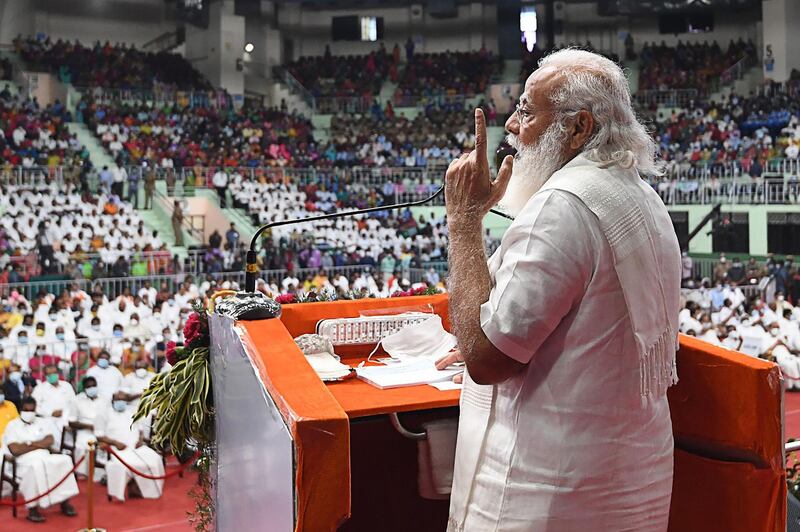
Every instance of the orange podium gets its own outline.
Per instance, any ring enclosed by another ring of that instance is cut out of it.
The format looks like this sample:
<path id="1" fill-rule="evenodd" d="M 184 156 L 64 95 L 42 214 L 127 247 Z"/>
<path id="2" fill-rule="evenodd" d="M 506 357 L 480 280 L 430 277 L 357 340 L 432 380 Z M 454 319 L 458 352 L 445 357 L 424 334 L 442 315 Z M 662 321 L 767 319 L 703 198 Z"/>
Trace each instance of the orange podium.
<path id="1" fill-rule="evenodd" d="M 217 423 L 217 526 L 221 529 L 315 532 L 335 530 L 354 531 L 443 531 L 446 527 L 449 501 L 424 499 L 417 494 L 417 443 L 401 435 L 389 422 L 389 414 L 400 414 L 412 431 L 426 420 L 457 415 L 459 392 L 420 386 L 380 390 L 358 379 L 323 384 L 292 339 L 313 332 L 321 319 L 358 316 L 362 311 L 429 305 L 449 329 L 447 297 L 442 295 L 283 305 L 281 319 L 236 322 L 220 316 L 212 316 L 212 364 Z M 690 337 L 682 337 L 678 360 L 679 384 L 670 389 L 669 396 L 676 445 L 674 485 L 670 516 L 670 532 L 775 532 L 786 529 L 786 496 L 783 441 L 783 385 L 779 368 L 773 364 L 712 346 Z M 373 346 L 348 346 L 335 349 L 344 362 L 354 366 L 367 357 Z"/>

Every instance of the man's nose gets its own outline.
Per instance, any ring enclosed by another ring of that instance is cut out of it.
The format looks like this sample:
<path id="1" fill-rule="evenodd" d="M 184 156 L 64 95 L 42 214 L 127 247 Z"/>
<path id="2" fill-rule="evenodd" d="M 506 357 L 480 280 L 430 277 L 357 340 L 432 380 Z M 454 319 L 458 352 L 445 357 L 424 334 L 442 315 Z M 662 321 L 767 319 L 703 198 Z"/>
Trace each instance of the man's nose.
<path id="1" fill-rule="evenodd" d="M 515 135 L 519 135 L 519 122 L 517 118 L 517 112 L 513 112 L 509 117 L 505 124 L 505 130 L 510 133 Z"/>

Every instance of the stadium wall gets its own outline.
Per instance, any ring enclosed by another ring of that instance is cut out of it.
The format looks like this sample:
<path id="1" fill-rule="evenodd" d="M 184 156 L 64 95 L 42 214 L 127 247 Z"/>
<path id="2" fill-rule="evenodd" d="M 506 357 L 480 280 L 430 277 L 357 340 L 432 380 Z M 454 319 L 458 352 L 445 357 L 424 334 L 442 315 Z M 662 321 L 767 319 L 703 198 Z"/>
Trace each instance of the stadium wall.
<path id="1" fill-rule="evenodd" d="M 83 44 L 90 44 L 98 40 L 102 42 L 110 41 L 140 46 L 164 33 L 174 31 L 177 23 L 162 0 L 141 0 L 134 2 L 119 0 L 105 0 L 101 2 L 94 2 L 59 0 L 46 0 L 37 2 L 27 2 L 31 6 L 35 6 L 33 27 L 35 32 L 42 32 L 54 39 L 80 40 Z"/>
<path id="2" fill-rule="evenodd" d="M 706 33 L 685 33 L 676 35 L 659 33 L 657 16 L 652 15 L 599 17 L 597 1 L 588 2 L 564 3 L 556 19 L 561 21 L 563 31 L 555 36 L 556 44 L 563 45 L 591 42 L 596 48 L 624 56 L 624 39 L 628 32 L 633 34 L 635 50 L 639 51 L 645 42 L 664 42 L 668 45 L 675 45 L 679 42 L 711 42 L 715 40 L 724 48 L 729 42 L 740 38 L 751 39 L 760 47 L 762 40 L 760 7 L 746 12 L 740 11 L 732 12 L 717 10 L 714 14 L 714 31 Z M 539 22 L 539 38 L 543 39 L 545 6 L 539 2 L 536 9 L 540 11 Z"/>
<path id="3" fill-rule="evenodd" d="M 0 0 L 0 44 L 10 44 L 17 35 L 21 34 L 25 35 L 33 33 L 34 23 L 33 11 L 31 9 L 29 0 Z"/>
<path id="4" fill-rule="evenodd" d="M 492 51 L 497 51 L 497 18 L 495 5 L 473 2 L 458 6 L 458 17 L 442 19 L 431 17 L 423 5 L 421 17 L 416 18 L 412 13 L 412 7 L 396 7 L 331 10 L 305 9 L 296 4 L 286 5 L 279 10 L 278 23 L 283 38 L 293 40 L 293 56 L 285 59 L 296 59 L 301 56 L 323 55 L 326 44 L 330 44 L 331 53 L 335 55 L 365 54 L 378 49 L 381 42 L 331 41 L 332 17 L 354 15 L 383 17 L 385 30 L 383 42 L 390 52 L 395 43 L 400 44 L 405 58 L 404 44 L 410 36 L 414 40 L 417 52 L 433 52 L 478 50 L 483 46 Z"/>

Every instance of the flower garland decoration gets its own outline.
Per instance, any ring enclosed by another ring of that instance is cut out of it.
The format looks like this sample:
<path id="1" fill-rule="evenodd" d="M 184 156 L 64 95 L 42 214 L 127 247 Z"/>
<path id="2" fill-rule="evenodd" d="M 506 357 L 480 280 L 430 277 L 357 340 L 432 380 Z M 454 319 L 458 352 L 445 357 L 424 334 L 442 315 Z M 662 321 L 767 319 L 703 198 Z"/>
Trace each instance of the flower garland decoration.
<path id="1" fill-rule="evenodd" d="M 194 312 L 188 318 L 183 330 L 184 346 L 179 346 L 174 342 L 167 342 L 165 353 L 167 361 L 172 367 L 168 371 L 157 374 L 143 393 L 134 420 L 143 419 L 152 413 L 154 418 L 151 437 L 152 444 L 159 449 L 169 447 L 176 456 L 183 454 L 187 446 L 195 447 L 201 454 L 194 467 L 199 473 L 199 484 L 190 493 L 196 502 L 195 512 L 189 512 L 189 520 L 198 532 L 213 530 L 213 510 L 211 468 L 214 457 L 214 409 L 210 365 L 210 342 L 208 314 L 201 300 L 192 304 Z"/>
<path id="2" fill-rule="evenodd" d="M 304 294 L 297 294 L 291 293 L 281 294 L 273 299 L 279 304 L 310 303 L 315 302 L 345 300 L 353 300 L 375 298 L 370 295 L 365 295 L 360 292 L 351 290 L 343 296 L 338 296 L 336 293 L 329 290 L 322 290 L 318 292 L 316 290 L 312 290 Z M 389 298 L 427 295 L 436 295 L 443 292 L 435 286 L 431 287 L 424 285 L 416 288 L 403 291 L 398 291 L 391 294 Z"/>

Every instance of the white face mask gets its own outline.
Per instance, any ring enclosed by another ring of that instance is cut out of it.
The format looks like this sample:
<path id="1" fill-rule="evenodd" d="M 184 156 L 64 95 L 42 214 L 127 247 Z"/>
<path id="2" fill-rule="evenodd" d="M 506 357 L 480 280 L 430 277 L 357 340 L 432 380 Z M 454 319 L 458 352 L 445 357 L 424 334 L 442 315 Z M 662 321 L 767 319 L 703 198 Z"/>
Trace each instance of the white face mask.
<path id="1" fill-rule="evenodd" d="M 770 328 L 770 334 L 774 337 L 778 337 L 780 333 L 780 330 L 776 328 L 772 328 L 771 330 Z"/>
<path id="2" fill-rule="evenodd" d="M 22 421 L 28 424 L 32 423 L 35 419 L 36 415 L 35 411 L 24 411 L 20 413 L 20 417 Z"/>
<path id="3" fill-rule="evenodd" d="M 145 368 L 137 368 L 135 371 L 135 375 L 139 378 L 144 378 L 147 374 L 147 369 Z"/>
<path id="4" fill-rule="evenodd" d="M 456 346 L 457 342 L 455 336 L 447 332 L 443 327 L 441 317 L 435 314 L 423 322 L 407 326 L 381 340 L 381 344 L 386 352 L 394 358 L 417 358 L 422 357 L 437 360 L 445 355 Z"/>

